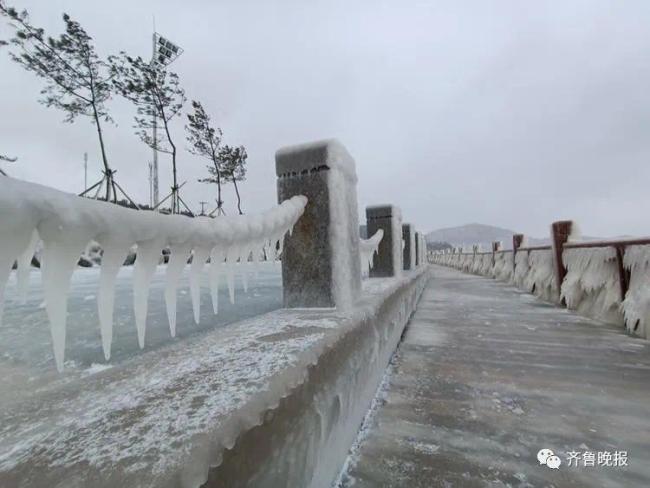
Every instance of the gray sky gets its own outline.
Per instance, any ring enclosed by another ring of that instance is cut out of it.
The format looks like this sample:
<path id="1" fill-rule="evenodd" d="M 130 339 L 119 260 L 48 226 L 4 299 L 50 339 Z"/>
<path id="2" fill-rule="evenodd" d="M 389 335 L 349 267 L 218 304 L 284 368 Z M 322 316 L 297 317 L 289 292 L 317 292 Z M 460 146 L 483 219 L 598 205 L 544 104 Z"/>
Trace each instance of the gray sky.
<path id="1" fill-rule="evenodd" d="M 150 56 L 152 13 L 156 16 L 157 30 L 186 49 L 172 67 L 180 74 L 189 98 L 201 100 L 223 130 L 226 144 L 245 144 L 249 153 L 249 179 L 242 186 L 244 212 L 255 212 L 275 204 L 274 152 L 279 146 L 330 137 L 338 137 L 356 159 L 359 178 L 359 204 L 395 203 L 402 208 L 405 219 L 426 230 L 475 222 L 503 226 L 538 237 L 547 236 L 549 223 L 560 218 L 575 218 L 585 234 L 602 236 L 650 234 L 647 215 L 650 208 L 650 1 L 575 1 L 292 1 L 206 0 L 166 1 L 15 0 L 7 3 L 30 10 L 33 22 L 57 34 L 61 28 L 60 12 L 70 13 L 95 39 L 100 55 L 124 51 Z M 94 126 L 81 118 L 75 125 L 62 124 L 63 114 L 35 102 L 41 82 L 0 54 L 0 152 L 20 157 L 19 163 L 5 166 L 13 176 L 76 192 L 83 188 L 83 151 L 89 152 L 92 179 L 99 177 L 100 161 Z M 106 127 L 109 158 L 123 185 L 141 201 L 148 201 L 147 164 L 152 155 L 131 131 L 133 109 L 120 99 L 110 103 L 118 127 Z M 180 180 L 188 180 L 186 195 L 196 210 L 199 200 L 214 200 L 214 188 L 195 182 L 203 173 L 203 161 L 183 152 L 179 159 Z M 169 187 L 170 163 L 161 155 L 161 185 Z M 183 122 L 175 125 L 176 139 L 184 146 Z M 233 213 L 234 196 L 226 192 L 227 211 Z M 5 38 L 10 30 L 3 23 L 0 33 Z"/>

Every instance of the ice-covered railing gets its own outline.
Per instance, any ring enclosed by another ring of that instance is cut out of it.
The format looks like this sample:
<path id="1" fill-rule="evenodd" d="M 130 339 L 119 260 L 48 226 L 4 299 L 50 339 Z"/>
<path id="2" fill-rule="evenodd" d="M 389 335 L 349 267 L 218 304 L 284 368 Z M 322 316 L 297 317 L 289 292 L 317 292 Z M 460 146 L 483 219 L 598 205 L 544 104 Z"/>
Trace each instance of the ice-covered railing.
<path id="1" fill-rule="evenodd" d="M 257 263 L 262 250 L 272 256 L 281 253 L 284 235 L 291 230 L 304 211 L 307 200 L 304 196 L 295 196 L 261 215 L 211 218 L 205 217 L 190 218 L 178 215 L 162 215 L 155 212 L 136 211 L 115 205 L 72 195 L 43 186 L 0 176 L 0 318 L 4 299 L 4 289 L 13 265 L 17 262 L 17 285 L 20 295 L 24 297 L 28 283 L 30 262 L 39 239 L 43 242 L 42 271 L 47 315 L 49 320 L 56 363 L 59 370 L 63 369 L 66 330 L 67 298 L 71 276 L 83 251 L 91 243 L 99 243 L 103 250 L 98 297 L 99 318 L 104 354 L 109 359 L 112 340 L 114 285 L 117 274 L 131 248 L 137 246 L 133 288 L 135 319 L 140 347 L 144 347 L 149 287 L 163 248 L 169 247 L 171 251 L 166 273 L 165 299 L 171 334 L 176 335 L 176 288 L 184 267 L 191 255 L 190 288 L 195 321 L 199 321 L 200 293 L 200 277 L 208 258 L 210 262 L 210 279 L 213 308 L 217 313 L 217 287 L 220 263 L 226 264 L 230 298 L 234 300 L 234 268 L 237 261 Z"/>
<path id="2" fill-rule="evenodd" d="M 546 300 L 558 303 L 563 302 L 567 307 L 585 315 L 608 322 L 624 325 L 630 333 L 650 339 L 650 238 L 600 241 L 580 241 L 578 235 L 577 226 L 572 221 L 561 221 L 553 224 L 552 236 L 555 241 L 555 245 L 527 246 L 522 235 L 516 235 L 513 244 L 518 244 L 515 251 L 494 251 L 490 253 L 465 252 L 461 249 L 445 252 L 437 252 L 432 255 L 433 262 L 468 272 L 491 277 L 513 284 Z M 494 266 L 487 259 L 493 259 Z"/>
<path id="3" fill-rule="evenodd" d="M 628 288 L 622 303 L 622 307 L 625 318 L 625 324 L 629 331 L 650 340 L 650 240 L 649 244 L 637 245 L 633 245 L 627 248 L 624 257 L 624 267 L 629 272 Z"/>
<path id="4" fill-rule="evenodd" d="M 568 306 L 586 314 L 611 322 L 623 324 L 630 333 L 650 339 L 650 238 L 640 238 L 608 241 L 592 241 L 567 243 L 564 247 L 563 257 L 567 270 L 567 276 L 562 285 L 562 291 Z M 571 268 L 575 270 L 572 277 Z"/>
<path id="5" fill-rule="evenodd" d="M 552 250 L 550 246 L 537 246 L 535 247 L 522 247 L 517 250 L 514 261 L 514 267 L 512 273 L 512 281 L 518 287 L 549 301 L 555 301 L 558 294 L 554 274 L 554 264 Z"/>
<path id="6" fill-rule="evenodd" d="M 514 263 L 512 251 L 500 251 L 495 254 L 495 264 L 493 268 L 491 276 L 501 281 L 510 282 L 512 279 L 514 272 Z"/>
<path id="7" fill-rule="evenodd" d="M 383 229 L 378 229 L 373 236 L 367 239 L 360 239 L 359 245 L 361 264 L 362 276 L 368 276 L 369 272 L 373 265 L 373 257 L 378 251 L 379 245 L 383 237 Z"/>
<path id="8" fill-rule="evenodd" d="M 621 291 L 619 284 L 616 250 L 610 246 L 600 248 L 568 248 L 563 251 L 563 258 L 567 271 L 561 289 L 561 296 L 565 301 L 568 308 L 579 311 L 581 313 L 605 320 L 619 322 L 620 318 Z"/>

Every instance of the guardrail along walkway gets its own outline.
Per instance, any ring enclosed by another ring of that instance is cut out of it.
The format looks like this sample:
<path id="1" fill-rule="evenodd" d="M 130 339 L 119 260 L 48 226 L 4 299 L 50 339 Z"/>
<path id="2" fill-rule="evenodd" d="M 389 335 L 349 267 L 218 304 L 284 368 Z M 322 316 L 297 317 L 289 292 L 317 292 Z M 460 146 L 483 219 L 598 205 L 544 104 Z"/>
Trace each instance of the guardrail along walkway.
<path id="1" fill-rule="evenodd" d="M 586 319 L 494 280 L 463 274 L 452 269 L 432 266 L 432 278 L 423 295 L 385 379 L 377 408 L 367 421 L 341 486 L 367 487 L 516 486 L 594 487 L 599 486 L 650 486 L 650 443 L 647 436 L 650 431 L 650 341 L 626 336 L 621 329 Z M 557 470 L 538 463 L 537 456 L 540 449 L 552 449 L 562 462 Z"/>

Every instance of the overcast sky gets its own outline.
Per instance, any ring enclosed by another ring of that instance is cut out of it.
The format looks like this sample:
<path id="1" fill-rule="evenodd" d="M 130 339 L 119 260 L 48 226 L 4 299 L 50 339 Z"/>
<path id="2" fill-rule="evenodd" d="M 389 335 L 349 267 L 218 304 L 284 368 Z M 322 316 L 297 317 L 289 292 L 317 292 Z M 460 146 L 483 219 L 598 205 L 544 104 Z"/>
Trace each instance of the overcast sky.
<path id="1" fill-rule="evenodd" d="M 163 1 L 15 0 L 7 3 L 30 10 L 33 22 L 58 35 L 62 26 L 60 15 L 65 10 L 93 35 L 100 55 L 125 51 L 150 57 L 153 13 L 160 33 L 186 49 L 172 67 L 180 76 L 190 99 L 200 99 L 223 130 L 226 144 L 245 144 L 249 153 L 249 178 L 242 186 L 244 212 L 253 213 L 276 203 L 274 152 L 280 146 L 336 136 L 356 159 L 359 182 L 359 206 L 392 202 L 402 208 L 405 219 L 426 230 L 475 222 L 501 226 L 544 238 L 553 219 L 575 218 L 586 235 L 650 235 L 650 1 L 566 1 L 289 1 L 205 0 Z M 62 124 L 63 114 L 36 103 L 41 82 L 0 53 L 0 153 L 18 156 L 20 162 L 3 166 L 14 176 L 76 193 L 83 188 L 83 152 L 89 152 L 91 180 L 99 179 L 100 157 L 94 126 L 82 118 L 75 125 Z M 132 132 L 133 108 L 119 99 L 110 104 L 117 126 L 106 128 L 109 159 L 122 185 L 142 202 L 148 201 L 147 164 L 152 154 Z M 214 189 L 195 181 L 204 174 L 204 162 L 183 151 L 179 159 L 180 179 L 188 180 L 186 196 L 196 210 L 200 200 L 214 200 Z M 161 187 L 169 187 L 171 169 L 167 157 L 161 155 Z M 174 125 L 175 138 L 185 147 L 183 121 Z M 226 210 L 234 212 L 232 192 L 226 192 Z M 0 38 L 11 32 L 3 22 Z"/>

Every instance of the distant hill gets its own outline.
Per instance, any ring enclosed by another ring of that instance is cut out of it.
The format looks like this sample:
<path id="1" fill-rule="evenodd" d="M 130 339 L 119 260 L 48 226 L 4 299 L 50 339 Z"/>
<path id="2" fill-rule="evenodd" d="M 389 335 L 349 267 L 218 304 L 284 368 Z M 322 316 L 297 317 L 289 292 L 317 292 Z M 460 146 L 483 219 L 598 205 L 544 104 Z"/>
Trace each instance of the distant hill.
<path id="1" fill-rule="evenodd" d="M 484 250 L 489 250 L 493 241 L 502 241 L 504 249 L 508 249 L 512 247 L 512 236 L 515 232 L 511 230 L 493 226 L 475 223 L 460 226 L 435 230 L 426 235 L 427 242 L 448 242 L 454 246 L 480 244 Z M 544 245 L 550 242 L 549 238 L 540 239 L 528 237 L 528 241 L 530 245 Z"/>

